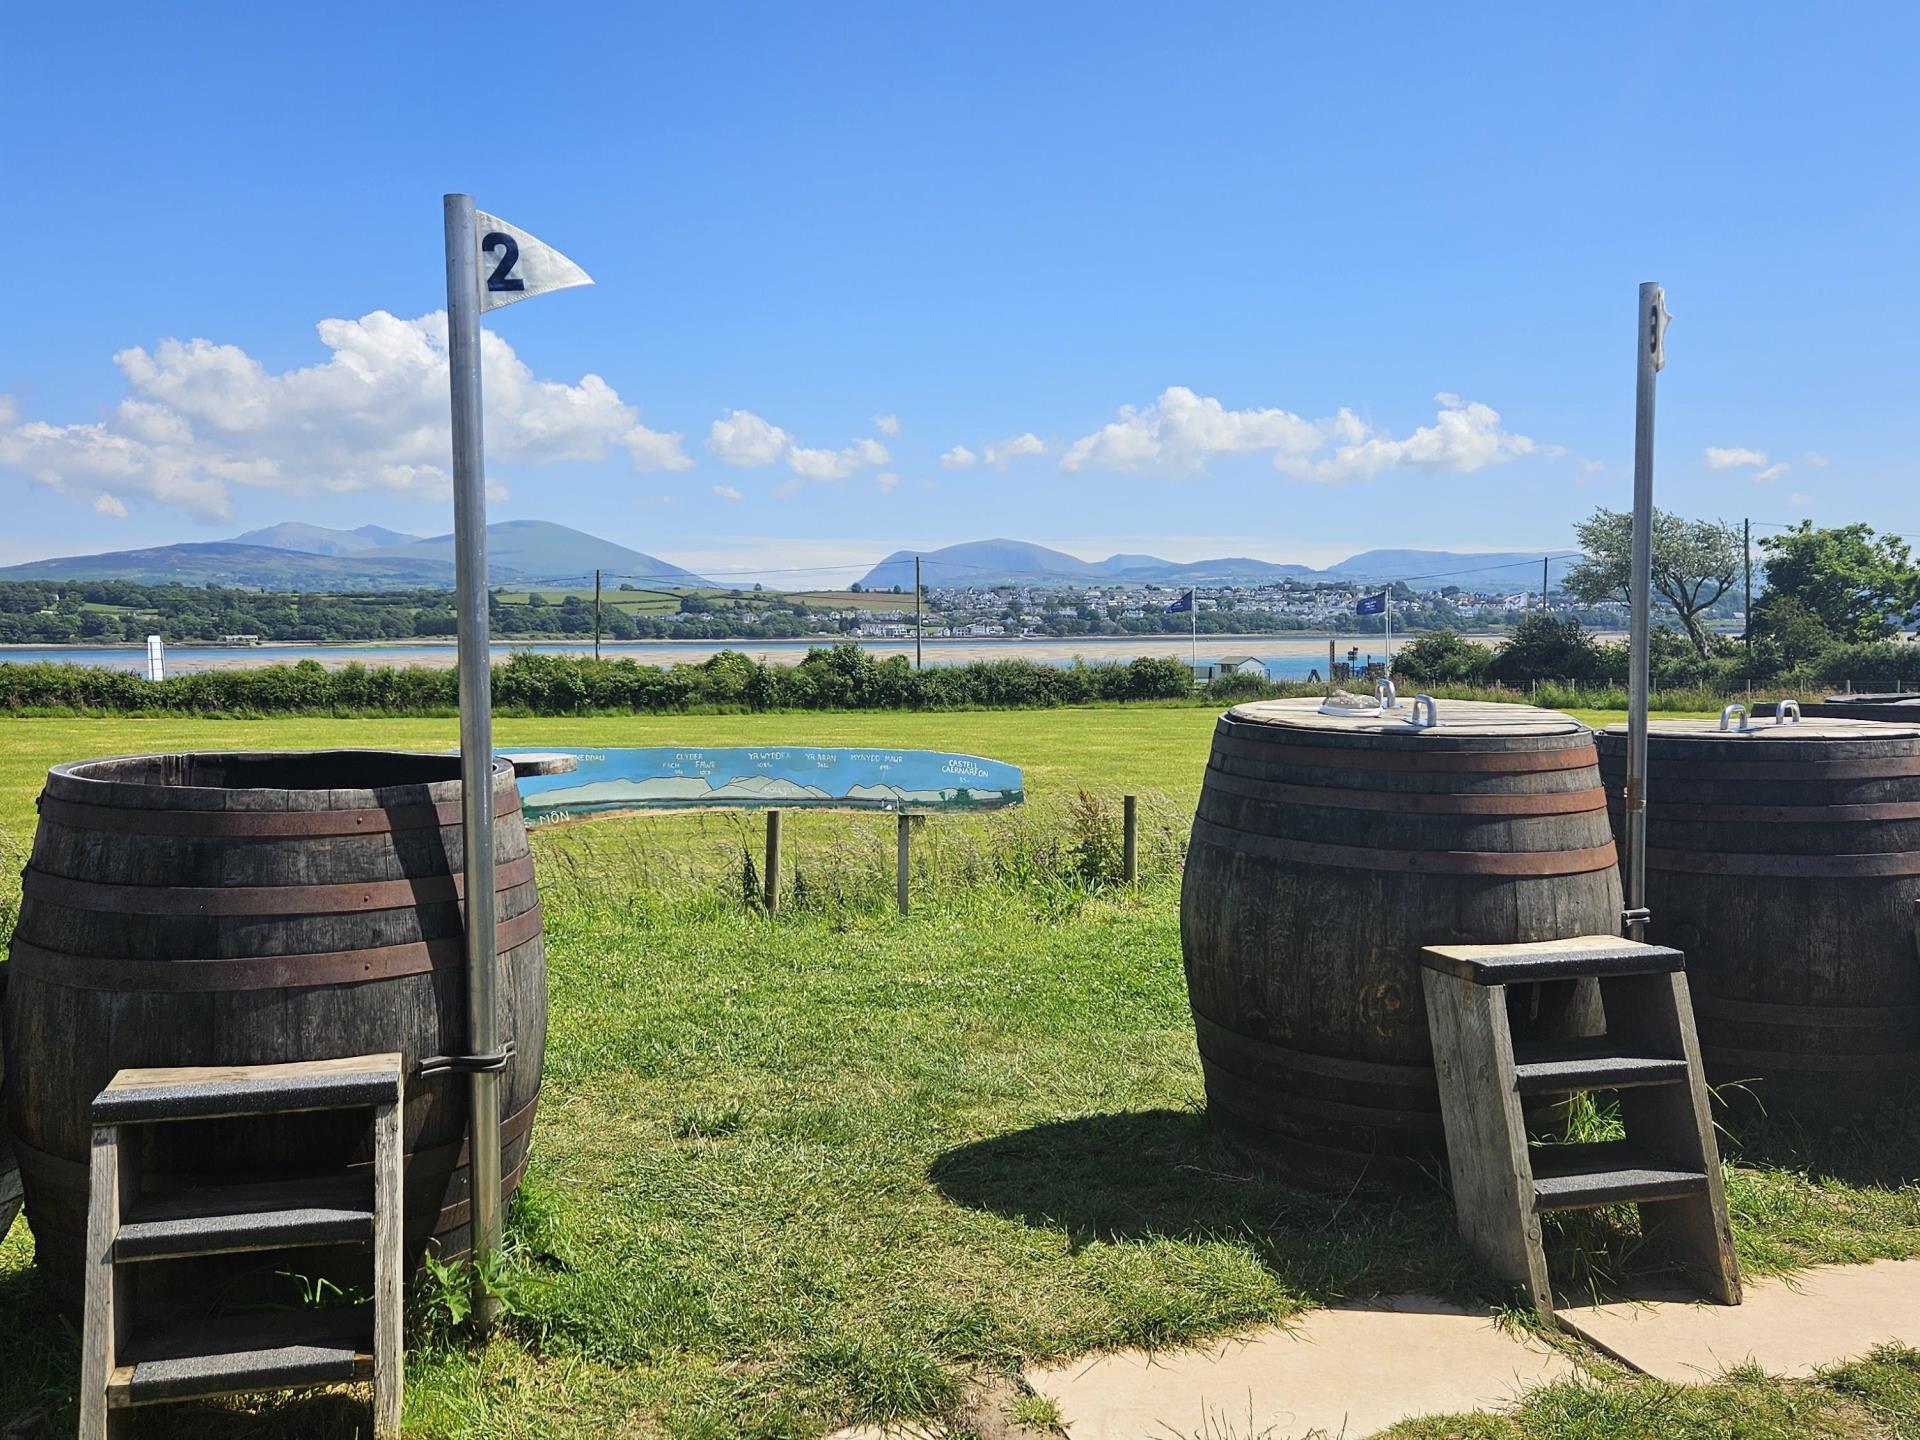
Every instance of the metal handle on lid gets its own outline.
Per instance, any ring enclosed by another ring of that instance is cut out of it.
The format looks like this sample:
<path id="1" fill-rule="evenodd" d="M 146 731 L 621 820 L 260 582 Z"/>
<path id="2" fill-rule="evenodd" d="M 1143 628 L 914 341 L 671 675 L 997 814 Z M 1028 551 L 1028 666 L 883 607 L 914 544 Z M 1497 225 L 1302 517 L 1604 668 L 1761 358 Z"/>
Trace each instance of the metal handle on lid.
<path id="1" fill-rule="evenodd" d="M 1420 693 L 1412 701 L 1412 712 L 1407 718 L 1407 723 L 1417 728 L 1435 728 L 1441 725 L 1437 712 L 1437 703 L 1431 695 Z M 1423 722 L 1421 715 L 1423 708 L 1427 717 Z"/>
<path id="2" fill-rule="evenodd" d="M 1737 713 L 1740 717 L 1740 724 L 1737 728 L 1742 731 L 1748 728 L 1747 723 L 1747 710 L 1745 705 L 1735 702 L 1725 706 L 1721 712 L 1719 729 L 1724 732 L 1735 728 L 1730 723 L 1731 717 Z"/>
<path id="3" fill-rule="evenodd" d="M 1789 715 L 1792 723 L 1799 724 L 1802 718 L 1798 701 L 1790 699 L 1784 699 L 1776 703 L 1775 725 L 1789 723 Z"/>
<path id="4" fill-rule="evenodd" d="M 1375 694 L 1382 710 L 1397 709 L 1399 705 L 1396 688 L 1390 679 L 1382 678 L 1375 683 Z"/>

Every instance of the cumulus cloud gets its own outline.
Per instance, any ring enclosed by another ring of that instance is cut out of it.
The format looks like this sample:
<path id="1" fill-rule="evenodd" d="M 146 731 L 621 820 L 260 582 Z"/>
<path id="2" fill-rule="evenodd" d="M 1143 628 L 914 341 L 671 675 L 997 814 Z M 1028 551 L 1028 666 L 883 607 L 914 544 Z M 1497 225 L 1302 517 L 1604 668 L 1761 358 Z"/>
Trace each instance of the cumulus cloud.
<path id="1" fill-rule="evenodd" d="M 978 456 L 964 445 L 956 445 L 940 456 L 940 462 L 945 468 L 956 469 L 970 468 L 978 462 Z"/>
<path id="2" fill-rule="evenodd" d="M 1752 478 L 1759 483 L 1771 483 L 1790 472 L 1792 466 L 1786 462 L 1778 462 L 1756 473 Z"/>
<path id="3" fill-rule="evenodd" d="M 987 445 L 984 451 L 984 461 L 988 465 L 1004 473 L 1010 461 L 1026 457 L 1044 455 L 1048 449 L 1046 442 L 1030 431 L 1020 435 Z"/>
<path id="4" fill-rule="evenodd" d="M 897 414 L 889 412 L 873 416 L 871 422 L 874 428 L 882 434 L 890 437 L 898 435 L 900 428 L 900 422 Z"/>
<path id="5" fill-rule="evenodd" d="M 764 467 L 784 458 L 790 470 L 806 478 L 825 480 L 843 479 L 861 468 L 886 464 L 891 457 L 882 443 L 869 437 L 858 439 L 840 450 L 800 446 L 789 432 L 746 410 L 734 410 L 711 424 L 707 443 L 711 452 L 724 463 L 744 467 Z"/>
<path id="6" fill-rule="evenodd" d="M 711 423 L 707 443 L 709 451 L 724 464 L 743 467 L 760 467 L 774 463 L 790 444 L 790 436 L 781 428 L 746 410 L 734 410 Z"/>
<path id="7" fill-rule="evenodd" d="M 109 492 L 103 492 L 96 497 L 92 508 L 96 513 L 116 518 L 126 518 L 128 514 L 125 504 Z"/>
<path id="8" fill-rule="evenodd" d="M 77 497 L 138 494 L 210 521 L 228 518 L 235 485 L 291 493 L 372 491 L 438 497 L 450 489 L 446 318 L 440 311 L 408 320 L 377 310 L 356 320 L 327 319 L 315 327 L 330 356 L 311 366 L 274 373 L 239 347 L 198 339 L 125 349 L 113 358 L 132 392 L 102 421 L 63 425 L 0 414 L 0 466 Z M 503 338 L 482 331 L 488 461 L 507 466 L 603 459 L 612 449 L 625 449 L 636 471 L 688 469 L 679 435 L 648 429 L 605 379 L 590 372 L 574 383 L 537 378 Z"/>
<path id="9" fill-rule="evenodd" d="M 722 484 L 716 484 L 711 487 L 713 494 L 724 501 L 731 503 L 740 501 L 744 499 L 743 492 L 733 486 Z"/>
<path id="10" fill-rule="evenodd" d="M 891 456 L 884 446 L 872 438 L 862 438 L 839 450 L 815 449 L 790 445 L 787 454 L 787 464 L 795 473 L 810 479 L 835 480 L 846 478 L 859 469 L 887 464 Z"/>
<path id="11" fill-rule="evenodd" d="M 19 414 L 17 401 L 10 394 L 0 393 L 0 426 L 9 425 L 17 422 Z"/>
<path id="12" fill-rule="evenodd" d="M 1719 470 L 1746 467 L 1760 467 L 1768 464 L 1768 456 L 1766 452 L 1744 447 L 1710 447 L 1705 450 L 1706 463 L 1710 469 Z"/>
<path id="13" fill-rule="evenodd" d="M 1497 410 L 1444 392 L 1435 397 L 1441 407 L 1434 423 L 1400 439 L 1377 431 L 1348 408 L 1316 421 L 1277 407 L 1230 410 L 1218 400 L 1175 385 L 1144 407 L 1123 407 L 1115 421 L 1073 443 L 1062 458 L 1061 468 L 1070 473 L 1090 468 L 1176 475 L 1194 474 L 1218 457 L 1268 452 L 1276 469 L 1297 477 L 1335 483 L 1399 468 L 1465 473 L 1530 454 L 1557 456 L 1565 451 L 1503 429 Z"/>
<path id="14" fill-rule="evenodd" d="M 889 493 L 897 487 L 901 478 L 897 473 L 883 472 L 875 475 L 875 482 L 878 488 L 884 493 Z"/>

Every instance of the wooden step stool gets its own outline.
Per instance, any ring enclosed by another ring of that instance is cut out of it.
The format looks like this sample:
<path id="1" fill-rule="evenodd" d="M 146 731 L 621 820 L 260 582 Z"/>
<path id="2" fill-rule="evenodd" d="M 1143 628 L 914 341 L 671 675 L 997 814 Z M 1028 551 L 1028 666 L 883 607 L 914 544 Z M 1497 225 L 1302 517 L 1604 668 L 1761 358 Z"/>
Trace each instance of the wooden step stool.
<path id="1" fill-rule="evenodd" d="M 134 1406 L 372 1378 L 374 1437 L 398 1440 L 403 1380 L 402 1303 L 402 1057 L 395 1053 L 303 1063 L 237 1067 L 121 1070 L 92 1105 L 91 1171 L 79 1440 L 108 1440 Z M 142 1193 L 137 1128 L 151 1124 L 357 1108 L 370 1109 L 375 1157 L 371 1181 L 354 1175 Z M 370 1306 L 329 1310 L 256 1311 L 150 1335 L 138 1333 L 129 1267 L 147 1261 L 369 1241 L 374 1253 L 374 1299 Z"/>
<path id="2" fill-rule="evenodd" d="M 1637 1202 L 1648 1236 L 1660 1238 L 1700 1291 L 1724 1304 L 1740 1304 L 1740 1284 L 1681 952 L 1603 934 L 1517 945 L 1432 945 L 1423 949 L 1423 980 L 1460 1233 L 1496 1275 L 1528 1285 L 1539 1313 L 1551 1319 L 1554 1307 L 1542 1243 L 1541 1213 Z M 1507 985 L 1579 978 L 1597 981 L 1607 1022 L 1604 1036 L 1515 1044 L 1509 1022 Z M 1615 1089 L 1627 1139 L 1589 1144 L 1529 1145 L 1521 1108 L 1526 1097 Z"/>

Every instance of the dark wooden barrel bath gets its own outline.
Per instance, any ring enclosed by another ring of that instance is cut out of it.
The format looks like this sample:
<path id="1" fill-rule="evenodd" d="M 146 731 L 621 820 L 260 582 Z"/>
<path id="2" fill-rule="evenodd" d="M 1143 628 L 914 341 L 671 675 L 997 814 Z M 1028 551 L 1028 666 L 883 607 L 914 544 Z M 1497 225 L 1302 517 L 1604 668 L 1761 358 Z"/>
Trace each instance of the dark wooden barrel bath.
<path id="1" fill-rule="evenodd" d="M 1267 702 L 1236 707 L 1218 721 L 1187 860 L 1182 895 L 1183 950 L 1211 1117 L 1256 1163 L 1310 1183 L 1386 1189 L 1418 1183 L 1444 1156 L 1444 1139 L 1419 973 L 1420 947 L 1447 942 L 1501 943 L 1619 932 L 1622 893 L 1590 731 L 1567 715 L 1526 706 L 1440 701 L 1437 728 L 1415 728 L 1402 719 L 1322 715 L 1316 700 Z M 1517 1034 L 1545 1036 L 1597 1030 L 1594 994 L 1564 985 L 1514 988 Z"/>
<path id="2" fill-rule="evenodd" d="M 379 751 L 149 755 L 62 765 L 49 772 L 7 970 L 3 1035 L 9 1070 L 7 1106 L 42 1274 L 56 1303 L 77 1310 L 86 1215 L 89 1103 L 121 1067 L 269 1063 L 398 1050 L 406 1056 L 407 1244 L 413 1262 L 432 1239 L 442 1255 L 464 1254 L 468 1238 L 467 1079 L 416 1075 L 421 1060 L 466 1052 L 459 757 Z M 546 1024 L 546 969 L 539 900 L 512 766 L 499 759 L 493 772 L 502 1032 L 518 1049 L 502 1084 L 504 1182 L 511 1194 L 524 1167 L 539 1090 Z M 236 1183 L 372 1164 L 364 1115 L 336 1114 L 152 1128 L 145 1171 Z"/>
<path id="3" fill-rule="evenodd" d="M 18 1171 L 11 1144 L 4 1109 L 5 1074 L 4 1049 L 0 1046 L 0 1240 L 4 1240 L 21 1206 L 22 1194 Z M 0 964 L 0 1003 L 4 1002 L 6 979 L 6 968 Z"/>
<path id="4" fill-rule="evenodd" d="M 1767 1110 L 1821 1117 L 1869 1108 L 1882 1097 L 1899 1094 L 1920 1070 L 1920 953 L 1916 952 L 1916 902 L 1920 902 L 1920 725 L 1810 716 L 1798 723 L 1763 720 L 1725 731 L 1713 720 L 1654 720 L 1649 729 L 1648 862 L 1649 939 L 1685 950 L 1705 1069 L 1714 1084 L 1748 1081 Z M 1625 727 L 1611 727 L 1598 738 L 1602 771 L 1617 798 L 1625 770 Z"/>

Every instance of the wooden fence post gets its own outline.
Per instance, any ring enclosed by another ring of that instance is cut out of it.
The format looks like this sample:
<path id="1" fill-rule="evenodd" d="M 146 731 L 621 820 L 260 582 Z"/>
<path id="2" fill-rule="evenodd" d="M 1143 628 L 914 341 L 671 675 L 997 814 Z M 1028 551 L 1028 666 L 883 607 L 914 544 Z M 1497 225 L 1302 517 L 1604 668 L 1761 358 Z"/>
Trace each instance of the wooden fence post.
<path id="1" fill-rule="evenodd" d="M 910 905 L 910 856 L 911 816 L 903 811 L 897 818 L 896 863 L 897 872 L 896 883 L 898 912 L 903 917 L 908 916 Z"/>
<path id="2" fill-rule="evenodd" d="M 1127 884 L 1136 883 L 1138 876 L 1137 853 L 1137 795 L 1128 794 L 1123 797 L 1123 867 L 1124 879 Z"/>
<path id="3" fill-rule="evenodd" d="M 781 831 L 782 811 L 770 808 L 766 813 L 765 861 L 762 886 L 764 907 L 769 916 L 778 913 L 781 854 Z"/>

